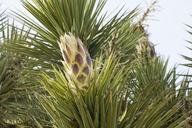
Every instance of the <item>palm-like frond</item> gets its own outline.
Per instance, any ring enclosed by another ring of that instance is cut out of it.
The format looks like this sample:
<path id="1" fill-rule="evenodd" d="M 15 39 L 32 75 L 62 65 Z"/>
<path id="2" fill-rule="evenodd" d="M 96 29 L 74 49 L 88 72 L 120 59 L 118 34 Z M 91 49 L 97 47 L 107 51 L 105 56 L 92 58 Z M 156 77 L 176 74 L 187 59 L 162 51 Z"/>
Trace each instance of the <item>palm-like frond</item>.
<path id="1" fill-rule="evenodd" d="M 116 13 L 111 19 L 107 20 L 106 15 L 108 14 L 102 15 L 103 8 L 107 0 L 99 0 L 101 1 L 91 0 L 90 1 L 84 0 L 79 1 L 77 0 L 56 0 L 58 1 L 50 0 L 49 1 L 43 0 L 34 0 L 33 2 L 25 0 L 26 1 L 22 1 L 24 6 L 29 13 L 34 16 L 35 21 L 29 17 L 20 14 L 16 14 L 17 17 L 23 21 L 26 25 L 32 29 L 31 33 L 37 33 L 36 35 L 32 34 L 27 35 L 27 40 L 20 41 L 16 41 L 7 47 L 13 52 L 18 53 L 20 55 L 24 55 L 34 59 L 37 66 L 39 63 L 41 67 L 50 68 L 52 63 L 53 64 L 61 65 L 60 60 L 62 59 L 59 48 L 57 42 L 62 34 L 71 32 L 80 38 L 84 44 L 87 48 L 92 58 L 94 58 L 99 55 L 105 51 L 108 57 L 111 51 L 116 51 L 120 56 L 124 56 L 123 61 L 127 61 L 133 58 L 133 54 L 135 50 L 135 45 L 143 33 L 137 30 L 135 24 L 134 26 L 133 20 L 138 13 L 137 9 L 122 14 Z"/>
<path id="2" fill-rule="evenodd" d="M 36 105 L 32 103 L 35 103 L 35 100 L 31 101 L 33 99 L 32 92 L 34 90 L 33 87 L 30 87 L 20 81 L 19 77 L 21 77 L 21 66 L 17 59 L 12 57 L 10 54 L 9 56 L 7 56 L 1 57 L 0 62 L 1 69 L 0 70 L 0 79 L 1 83 L 0 94 L 0 110 L 1 114 L 0 119 L 0 127 L 12 125 L 14 126 L 18 125 L 19 126 L 25 125 L 29 125 L 33 126 L 29 123 L 32 121 L 32 117 L 30 117 L 32 113 L 32 110 L 38 109 L 37 103 L 36 101 Z"/>
<path id="3" fill-rule="evenodd" d="M 158 58 L 152 58 L 151 60 L 147 60 L 147 61 L 143 58 L 138 60 L 137 59 L 137 64 L 135 65 L 133 73 L 135 77 L 137 80 L 139 88 L 145 88 L 145 86 L 156 86 L 158 83 L 158 86 L 162 87 L 162 89 L 158 91 L 156 89 L 157 95 L 159 91 L 164 90 L 171 88 L 175 89 L 176 87 L 175 83 L 177 78 L 174 69 L 169 71 L 167 71 L 167 67 L 168 61 L 164 62 L 162 59 Z"/>
<path id="4" fill-rule="evenodd" d="M 186 55 L 182 55 L 182 56 L 186 61 L 187 59 L 187 63 L 185 64 L 182 63 L 183 65 L 191 68 L 192 66 L 192 62 L 191 64 L 192 60 L 192 57 Z M 186 26 L 190 29 L 187 31 L 191 36 L 192 34 L 192 26 L 188 25 Z M 192 41 L 188 40 L 186 41 L 189 43 L 190 46 L 192 44 Z M 192 50 L 191 46 L 187 47 L 187 49 L 191 51 Z"/>
<path id="5" fill-rule="evenodd" d="M 94 72 L 91 80 L 90 81 L 90 87 L 85 91 L 80 90 L 75 93 L 69 89 L 70 84 L 62 72 L 55 69 L 53 71 L 55 75 L 54 78 L 46 74 L 42 74 L 41 77 L 40 82 L 45 88 L 49 93 L 51 97 L 43 95 L 40 95 L 40 101 L 44 107 L 46 111 L 50 114 L 56 127 L 81 128 L 98 128 L 102 127 L 119 128 L 143 128 L 147 127 L 149 128 L 176 127 L 181 121 L 185 119 L 185 114 L 181 112 L 182 108 L 181 105 L 177 99 L 175 95 L 175 91 L 171 88 L 165 89 L 167 90 L 162 90 L 162 85 L 157 83 L 156 82 L 156 86 L 147 85 L 141 90 L 136 90 L 132 91 L 134 85 L 131 84 L 132 79 L 128 79 L 132 72 L 132 66 L 125 66 L 119 65 L 119 60 L 112 56 L 111 56 L 106 60 L 102 64 L 100 59 L 95 61 Z M 158 93 L 153 90 L 161 89 Z M 160 79 L 159 83 L 164 81 Z M 139 71 L 137 73 L 141 75 Z"/>
<path id="6" fill-rule="evenodd" d="M 33 94 L 36 89 L 37 91 L 37 87 L 36 87 L 30 83 L 29 82 L 27 78 L 29 78 L 28 74 L 29 70 L 25 70 L 29 68 L 27 63 L 29 63 L 27 58 L 26 60 L 24 56 L 16 56 L 16 54 L 12 52 L 8 52 L 9 50 L 4 46 L 14 42 L 15 41 L 24 40 L 28 39 L 26 37 L 29 33 L 28 31 L 23 28 L 18 30 L 13 21 L 11 25 L 10 22 L 7 17 L 7 19 L 4 19 L 1 23 L 0 40 L 1 44 L 0 49 L 0 83 L 1 81 L 0 90 L 0 113 L 2 113 L 0 116 L 0 127 L 11 127 L 16 126 L 20 127 L 25 126 L 36 127 L 37 124 L 35 124 L 35 117 L 38 121 L 40 120 L 48 125 L 50 123 L 46 122 L 48 120 L 47 116 L 42 110 L 39 104 L 36 99 L 35 99 Z"/>
<path id="7" fill-rule="evenodd" d="M 7 26 L 7 21 L 8 21 L 3 12 L 0 17 L 1 17 L 0 24 L 1 28 L 0 29 L 0 34 L 1 38 L 0 40 L 1 44 L 0 51 L 1 51 L 0 58 L 0 79 L 1 83 L 0 88 L 0 112 L 2 113 L 0 117 L 0 126 L 3 127 L 3 125 L 19 123 L 21 123 L 25 117 L 23 114 L 25 112 L 22 110 L 24 106 L 21 104 L 20 103 L 21 97 L 26 94 L 24 87 L 22 90 L 20 87 L 20 91 L 17 90 L 18 86 L 18 81 L 17 81 L 19 77 L 19 72 L 21 68 L 21 63 L 16 59 L 4 50 L 3 47 L 5 33 L 4 29 L 5 30 Z M 9 35 L 9 33 L 7 33 L 5 34 Z M 17 113 L 18 113 L 18 115 L 14 114 Z"/>

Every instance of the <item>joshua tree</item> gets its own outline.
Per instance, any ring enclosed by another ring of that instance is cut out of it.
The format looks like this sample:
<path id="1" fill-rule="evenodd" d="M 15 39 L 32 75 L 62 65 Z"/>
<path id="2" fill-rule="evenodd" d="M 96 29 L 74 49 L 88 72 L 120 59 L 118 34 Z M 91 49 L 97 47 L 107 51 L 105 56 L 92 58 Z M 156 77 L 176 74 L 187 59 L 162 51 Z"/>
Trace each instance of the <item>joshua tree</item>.
<path id="1" fill-rule="evenodd" d="M 110 19 L 107 19 L 107 14 L 102 12 L 107 0 L 32 0 L 23 0 L 22 2 L 24 7 L 34 18 L 18 13 L 14 13 L 15 17 L 24 24 L 22 28 L 17 27 L 13 24 L 8 23 L 4 24 L 5 18 L 2 19 L 1 35 L 2 37 L 0 68 L 1 79 L 0 94 L 0 113 L 4 112 L 0 116 L 0 127 L 32 127 L 81 128 L 162 128 L 187 127 L 190 122 L 190 115 L 187 111 L 185 105 L 190 103 L 189 98 L 190 90 L 188 90 L 189 82 L 189 76 L 185 76 L 181 82 L 177 82 L 177 77 L 175 68 L 168 70 L 167 65 L 168 61 L 165 61 L 155 53 L 155 48 L 149 40 L 148 35 L 142 22 L 150 11 L 151 6 L 140 20 L 138 20 L 139 12 L 137 8 L 129 12 L 124 12 L 120 11 Z M 9 90 L 15 94 L 1 101 L 4 96 L 3 90 Z M 12 119 L 6 117 L 10 115 L 8 108 L 10 104 L 14 111 Z M 12 66 L 14 71 L 9 72 Z M 18 95 L 20 100 L 16 100 Z"/>

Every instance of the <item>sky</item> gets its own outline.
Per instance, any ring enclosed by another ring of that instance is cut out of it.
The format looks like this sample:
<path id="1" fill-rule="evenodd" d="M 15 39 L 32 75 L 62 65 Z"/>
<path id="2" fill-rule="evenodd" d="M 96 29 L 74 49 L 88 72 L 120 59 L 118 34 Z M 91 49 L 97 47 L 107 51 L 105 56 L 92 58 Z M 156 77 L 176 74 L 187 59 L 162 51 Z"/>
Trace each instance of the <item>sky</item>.
<path id="1" fill-rule="evenodd" d="M 147 29 L 150 35 L 149 34 L 150 41 L 156 45 L 155 48 L 158 54 L 162 56 L 164 59 L 169 58 L 169 67 L 173 67 L 174 66 L 182 63 L 186 63 L 184 59 L 180 56 L 180 54 L 189 55 L 191 54 L 189 50 L 187 50 L 186 46 L 191 46 L 185 41 L 187 40 L 191 40 L 192 42 L 192 36 L 189 35 L 186 30 L 187 30 L 186 24 L 191 25 L 192 25 L 192 9 L 191 4 L 192 6 L 192 0 L 160 0 L 157 4 L 157 10 L 151 14 L 146 23 L 144 23 L 148 25 Z M 130 10 L 135 8 L 138 4 L 141 9 L 141 10 L 145 11 L 148 6 L 154 1 L 152 0 L 108 0 L 108 2 L 106 6 L 104 11 L 114 12 L 121 8 L 123 5 L 125 9 L 126 9 Z M 6 9 L 15 10 L 25 12 L 25 10 L 22 6 L 20 2 L 20 0 L 0 0 L 1 8 Z M 187 69 L 181 66 L 179 66 L 179 70 L 182 71 L 186 71 Z"/>

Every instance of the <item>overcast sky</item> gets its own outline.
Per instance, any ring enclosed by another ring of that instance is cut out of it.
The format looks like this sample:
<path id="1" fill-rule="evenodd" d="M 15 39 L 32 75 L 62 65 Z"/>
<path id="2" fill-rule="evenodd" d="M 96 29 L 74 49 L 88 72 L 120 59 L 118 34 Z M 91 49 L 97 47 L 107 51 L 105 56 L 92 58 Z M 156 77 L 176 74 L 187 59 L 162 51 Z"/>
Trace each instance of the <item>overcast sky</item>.
<path id="1" fill-rule="evenodd" d="M 152 15 L 147 22 L 148 26 L 149 24 L 148 31 L 150 34 L 150 39 L 155 45 L 156 43 L 156 49 L 158 53 L 159 54 L 166 58 L 168 58 L 169 56 L 170 61 L 169 66 L 173 66 L 176 64 L 184 63 L 184 61 L 180 55 L 181 54 L 190 55 L 190 52 L 184 47 L 188 45 L 185 40 L 192 40 L 192 37 L 189 36 L 186 31 L 187 27 L 184 25 L 187 24 L 192 25 L 192 16 L 190 16 L 192 13 L 192 0 L 158 0 L 161 1 L 157 4 L 158 6 L 158 10 L 152 14 Z M 109 10 L 111 13 L 111 11 L 116 9 L 116 10 L 124 5 L 125 5 L 125 8 L 130 10 L 137 6 L 138 5 L 145 10 L 147 6 L 149 6 L 152 1 L 153 0 L 108 0 L 107 6 L 106 6 L 105 10 Z M 1 8 L 7 9 L 24 11 L 20 2 L 20 0 L 0 0 Z M 182 66 L 180 69 L 183 70 Z"/>

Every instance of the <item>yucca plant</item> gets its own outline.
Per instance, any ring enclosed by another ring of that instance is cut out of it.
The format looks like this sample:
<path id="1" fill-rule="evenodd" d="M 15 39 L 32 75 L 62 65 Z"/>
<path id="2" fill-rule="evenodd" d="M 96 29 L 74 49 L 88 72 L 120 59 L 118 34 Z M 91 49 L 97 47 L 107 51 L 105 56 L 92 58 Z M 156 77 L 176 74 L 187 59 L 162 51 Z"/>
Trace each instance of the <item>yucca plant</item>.
<path id="1" fill-rule="evenodd" d="M 30 1 L 26 0 L 22 1 L 23 5 L 27 10 L 33 16 L 36 21 L 34 21 L 28 16 L 17 13 L 14 15 L 32 29 L 33 33 L 37 33 L 34 38 L 34 35 L 28 36 L 29 40 L 20 41 L 8 46 L 10 51 L 27 56 L 34 59 L 37 65 L 41 66 L 43 68 L 50 68 L 52 64 L 61 65 L 60 60 L 62 60 L 62 57 L 60 53 L 60 49 L 57 42 L 60 40 L 60 36 L 70 32 L 79 37 L 84 44 L 87 48 L 91 57 L 94 58 L 105 52 L 109 53 L 111 51 L 105 49 L 115 49 L 119 55 L 124 57 L 124 62 L 133 58 L 132 54 L 135 50 L 135 46 L 138 40 L 144 33 L 136 29 L 137 24 L 133 22 L 138 14 L 137 8 L 129 12 L 119 13 L 115 14 L 112 18 L 107 20 L 107 14 L 101 13 L 107 0 L 99 0 L 98 2 L 95 0 L 88 1 L 86 0 L 76 1 L 78 0 L 67 0 L 65 1 L 61 0 L 53 1 L 40 0 Z M 119 35 L 121 35 L 121 38 L 115 38 Z M 55 11 L 55 7 L 57 7 L 57 11 Z"/>
<path id="2" fill-rule="evenodd" d="M 192 93 L 191 86 L 188 87 L 184 86 L 183 87 L 183 88 L 188 90 L 187 92 L 187 96 L 183 102 L 185 111 L 187 112 L 189 117 L 179 125 L 182 127 L 190 127 L 188 128 L 192 127 L 192 122 L 191 118 L 192 112 L 191 114 L 192 102 L 192 97 L 191 99 Z M 191 72 L 190 70 L 192 66 L 191 61 L 192 63 L 192 59 L 191 56 L 187 55 L 182 55 L 182 56 L 186 61 L 186 63 L 182 63 L 182 65 L 189 68 L 189 72 L 186 74 L 182 74 L 182 76 L 185 76 L 190 78 L 186 81 L 191 82 Z M 192 35 L 192 27 L 191 25 L 187 25 L 188 30 L 187 31 L 189 35 Z M 188 39 L 187 41 L 189 44 L 190 45 L 186 48 L 190 51 L 192 50 L 191 47 L 192 42 L 191 39 Z"/>
<path id="3" fill-rule="evenodd" d="M 39 99 L 45 109 L 50 115 L 53 121 L 53 127 L 74 128 L 130 128 L 157 128 L 170 127 L 170 128 L 178 126 L 180 122 L 184 120 L 187 116 L 182 110 L 182 106 L 180 102 L 180 97 L 175 92 L 175 81 L 170 81 L 168 79 L 175 80 L 173 72 L 167 74 L 162 72 L 161 75 L 153 76 L 147 76 L 143 70 L 148 71 L 164 71 L 167 66 L 159 61 L 155 61 L 147 68 L 140 67 L 134 68 L 134 65 L 121 65 L 120 58 L 118 58 L 112 53 L 107 60 L 106 58 L 103 62 L 101 57 L 95 60 L 92 76 L 88 84 L 88 88 L 85 90 L 77 90 L 74 92 L 71 88 L 71 81 L 67 79 L 69 74 L 65 71 L 55 69 L 53 70 L 54 78 L 44 73 L 40 75 L 39 82 L 43 85 L 50 95 L 51 96 L 43 95 L 39 95 Z M 133 69 L 135 72 L 135 79 L 129 76 L 133 75 Z M 79 86 L 80 85 L 74 81 L 75 86 Z M 166 86 L 168 88 L 162 88 Z"/>
<path id="4" fill-rule="evenodd" d="M 22 0 L 23 5 L 35 20 L 20 13 L 13 13 L 21 22 L 25 24 L 22 28 L 18 28 L 13 25 L 7 25 L 13 29 L 4 29 L 8 32 L 3 33 L 3 50 L 11 55 L 25 64 L 21 69 L 21 78 L 17 80 L 19 83 L 26 84 L 28 88 L 25 89 L 28 101 L 28 105 L 25 104 L 23 110 L 27 107 L 33 108 L 22 114 L 30 116 L 23 121 L 26 127 L 31 127 L 80 128 L 165 128 L 184 127 L 189 121 L 189 115 L 184 106 L 190 102 L 187 98 L 189 84 L 188 77 L 184 78 L 181 83 L 177 82 L 177 78 L 175 69 L 167 71 L 167 62 L 165 62 L 159 57 L 155 53 L 154 47 L 148 39 L 148 35 L 143 26 L 142 22 L 147 13 L 139 21 L 137 17 L 139 13 L 137 8 L 129 12 L 118 11 L 111 19 L 107 19 L 107 15 L 102 12 L 107 0 L 31 0 Z M 6 69 L 2 60 L 2 70 Z M 12 108 L 19 109 L 15 104 Z M 14 115 L 20 115 L 18 110 Z M 1 117 L 3 121 L 6 118 Z M 12 36 L 4 36 L 7 34 Z M 39 106 L 42 105 L 43 109 Z"/>
<path id="5" fill-rule="evenodd" d="M 23 56 L 18 56 L 14 53 L 12 52 L 8 52 L 9 50 L 5 47 L 4 46 L 15 42 L 16 41 L 18 42 L 22 40 L 26 40 L 29 33 L 29 31 L 24 29 L 24 26 L 20 29 L 15 26 L 14 21 L 10 21 L 8 17 L 4 13 L 1 15 L 0 28 L 0 40 L 1 44 L 0 49 L 0 83 L 1 81 L 0 88 L 0 127 L 4 128 L 21 127 L 36 127 L 37 125 L 36 121 L 37 122 L 41 117 L 41 121 L 45 121 L 49 120 L 48 116 L 42 110 L 34 95 L 34 91 L 39 89 L 30 82 L 27 79 L 30 69 L 28 65 L 28 60 Z M 46 126 L 50 123 L 46 122 Z"/>
<path id="6" fill-rule="evenodd" d="M 25 90 L 25 88 L 20 88 L 19 90 L 19 83 L 18 81 L 19 77 L 19 73 L 21 69 L 22 63 L 20 63 L 20 60 L 7 52 L 2 47 L 3 44 L 5 40 L 5 33 L 4 33 L 6 30 L 8 25 L 7 22 L 7 18 L 3 11 L 3 13 L 0 16 L 0 29 L 1 41 L 0 39 L 1 44 L 0 51 L 1 51 L 0 58 L 0 83 L 1 81 L 0 90 L 0 114 L 1 112 L 0 119 L 0 127 L 13 126 L 16 124 L 22 123 L 24 118 L 25 118 L 25 115 L 23 115 L 24 111 L 22 110 L 24 106 L 23 105 L 25 104 L 20 104 L 21 102 L 19 101 L 24 100 Z M 6 32 L 8 32 L 7 35 L 9 35 L 9 31 Z"/>

